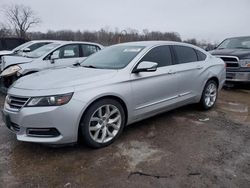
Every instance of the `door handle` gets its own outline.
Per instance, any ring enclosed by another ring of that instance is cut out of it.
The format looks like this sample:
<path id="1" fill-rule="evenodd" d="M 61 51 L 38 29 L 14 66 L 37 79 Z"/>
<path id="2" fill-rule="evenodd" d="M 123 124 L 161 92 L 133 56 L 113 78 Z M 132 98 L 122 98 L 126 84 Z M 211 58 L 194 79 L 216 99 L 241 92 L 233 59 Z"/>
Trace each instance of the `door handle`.
<path id="1" fill-rule="evenodd" d="M 195 68 L 199 70 L 203 68 L 201 65 L 199 65 Z"/>
<path id="2" fill-rule="evenodd" d="M 174 74 L 177 73 L 172 70 L 169 70 L 168 74 Z"/>

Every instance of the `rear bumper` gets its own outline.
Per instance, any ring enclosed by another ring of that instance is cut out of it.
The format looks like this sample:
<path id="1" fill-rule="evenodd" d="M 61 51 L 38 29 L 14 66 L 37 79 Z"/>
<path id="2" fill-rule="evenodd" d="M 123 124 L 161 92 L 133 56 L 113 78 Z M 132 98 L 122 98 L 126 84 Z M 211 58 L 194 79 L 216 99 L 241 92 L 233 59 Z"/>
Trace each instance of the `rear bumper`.
<path id="1" fill-rule="evenodd" d="M 240 68 L 236 69 L 227 69 L 226 76 L 226 81 L 235 82 L 250 82 L 250 69 L 248 68 Z"/>

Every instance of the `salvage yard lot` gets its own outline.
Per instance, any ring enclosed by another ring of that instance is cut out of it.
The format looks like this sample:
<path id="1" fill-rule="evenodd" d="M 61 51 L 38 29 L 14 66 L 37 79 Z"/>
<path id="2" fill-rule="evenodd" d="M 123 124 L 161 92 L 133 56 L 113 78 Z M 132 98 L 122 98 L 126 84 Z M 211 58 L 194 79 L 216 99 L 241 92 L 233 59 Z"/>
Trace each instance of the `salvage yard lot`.
<path id="1" fill-rule="evenodd" d="M 126 128 L 120 138 L 113 144 L 103 149 L 93 150 L 80 145 L 55 148 L 34 144 L 18 142 L 13 134 L 8 131 L 1 120 L 0 125 L 0 187 L 121 187 L 226 187 L 250 187 L 250 88 L 238 88 L 227 90 L 222 90 L 216 105 L 212 110 L 206 112 L 198 110 L 193 104 L 140 122 Z M 1 94 L 1 107 L 5 98 Z"/>

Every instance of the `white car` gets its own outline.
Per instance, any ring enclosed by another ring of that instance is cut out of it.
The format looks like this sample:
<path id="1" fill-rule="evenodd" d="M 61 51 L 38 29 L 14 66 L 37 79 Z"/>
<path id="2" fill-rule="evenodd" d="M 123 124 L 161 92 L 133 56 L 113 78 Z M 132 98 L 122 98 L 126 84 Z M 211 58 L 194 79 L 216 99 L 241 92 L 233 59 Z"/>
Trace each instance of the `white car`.
<path id="1" fill-rule="evenodd" d="M 31 52 L 41 47 L 50 43 L 55 42 L 56 41 L 50 40 L 32 40 L 34 41 L 30 41 L 18 46 L 12 50 L 6 50 L 0 51 L 0 64 L 1 62 L 1 57 L 5 55 L 19 55 L 24 56 L 27 54 L 25 53 Z"/>
<path id="2" fill-rule="evenodd" d="M 92 54 L 102 49 L 103 47 L 102 45 L 95 43 L 86 42 L 66 41 L 57 41 L 46 45 L 45 45 L 33 51 L 34 52 L 27 53 L 25 57 L 17 56 L 6 56 L 2 57 L 1 71 L 2 71 L 0 76 L 3 80 L 3 85 L 7 88 L 17 79 L 22 76 L 23 76 L 43 70 L 48 69 L 60 67 L 64 67 L 72 65 L 77 63 Z"/>

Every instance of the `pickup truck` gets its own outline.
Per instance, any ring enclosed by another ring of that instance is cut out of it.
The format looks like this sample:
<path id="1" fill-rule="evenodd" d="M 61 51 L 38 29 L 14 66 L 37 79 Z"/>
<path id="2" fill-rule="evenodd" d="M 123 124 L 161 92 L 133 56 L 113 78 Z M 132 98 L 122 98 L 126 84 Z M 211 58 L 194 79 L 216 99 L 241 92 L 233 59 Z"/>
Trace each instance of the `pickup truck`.
<path id="1" fill-rule="evenodd" d="M 221 42 L 214 50 L 210 51 L 211 54 L 215 56 L 219 57 L 223 60 L 224 60 L 226 68 L 226 79 L 227 83 L 233 83 L 231 84 L 240 83 L 250 83 L 250 36 L 246 36 L 244 37 L 240 37 L 228 38 Z"/>

